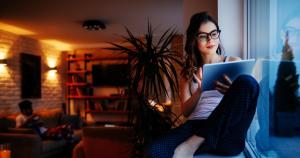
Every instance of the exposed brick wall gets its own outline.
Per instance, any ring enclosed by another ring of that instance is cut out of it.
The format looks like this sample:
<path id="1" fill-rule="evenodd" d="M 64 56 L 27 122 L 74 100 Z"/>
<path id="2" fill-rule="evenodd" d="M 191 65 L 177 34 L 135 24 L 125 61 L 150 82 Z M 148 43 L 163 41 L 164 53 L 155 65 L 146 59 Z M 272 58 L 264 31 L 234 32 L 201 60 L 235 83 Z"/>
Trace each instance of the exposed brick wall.
<path id="1" fill-rule="evenodd" d="M 4 68 L 0 68 L 0 116 L 13 113 L 19 112 L 18 105 L 19 102 L 22 101 L 21 94 L 21 86 L 20 63 L 20 53 L 26 53 L 41 56 L 41 90 L 42 97 L 37 99 L 28 99 L 33 102 L 34 110 L 56 108 L 61 107 L 62 102 L 64 102 L 64 98 L 63 94 L 62 83 L 63 72 L 61 68 L 62 59 L 61 58 L 61 52 L 54 47 L 46 44 L 43 44 L 36 40 L 29 38 L 17 35 L 0 30 L 0 53 L 5 54 L 8 61 L 8 64 Z M 58 71 L 54 77 L 50 78 L 49 75 L 49 68 L 48 63 L 49 60 L 53 60 L 57 62 Z"/>

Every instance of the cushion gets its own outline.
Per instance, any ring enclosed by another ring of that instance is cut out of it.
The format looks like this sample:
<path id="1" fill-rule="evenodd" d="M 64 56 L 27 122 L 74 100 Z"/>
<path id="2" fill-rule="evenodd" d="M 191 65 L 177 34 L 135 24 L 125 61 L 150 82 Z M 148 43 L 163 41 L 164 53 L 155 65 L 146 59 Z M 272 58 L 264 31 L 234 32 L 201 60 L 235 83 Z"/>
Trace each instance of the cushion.
<path id="1" fill-rule="evenodd" d="M 42 143 L 42 152 L 52 152 L 54 150 L 60 150 L 64 149 L 65 144 L 66 146 L 66 141 L 64 140 L 44 140 Z"/>
<path id="2" fill-rule="evenodd" d="M 8 128 L 7 131 L 11 133 L 22 134 L 35 134 L 36 132 L 30 128 Z"/>
<path id="3" fill-rule="evenodd" d="M 83 129 L 83 148 L 85 155 L 85 157 L 92 158 L 130 158 L 131 153 L 133 148 L 133 143 L 130 142 L 130 138 L 133 138 L 129 135 L 132 133 L 128 128 L 110 127 L 88 127 Z"/>
<path id="4" fill-rule="evenodd" d="M 1 117 L 3 118 L 0 118 L 0 132 L 7 132 L 7 129 L 10 128 L 14 128 L 15 126 L 15 120 L 10 118 L 5 117 Z"/>
<path id="5" fill-rule="evenodd" d="M 68 115 L 62 115 L 60 122 L 60 124 L 71 124 L 74 129 L 81 129 L 83 126 L 83 122 L 81 118 L 79 117 L 81 116 L 76 115 L 72 115 L 66 116 Z"/>
<path id="6" fill-rule="evenodd" d="M 36 111 L 36 112 L 41 118 L 41 119 L 44 123 L 45 127 L 50 128 L 55 127 L 58 125 L 63 114 L 62 110 L 58 108 L 54 108 L 56 109 L 49 109 L 41 111 Z M 0 118 L 0 132 L 3 131 L 3 132 L 8 130 L 8 128 L 14 128 L 16 125 L 15 119 L 19 113 L 14 113 L 16 114 L 11 114 Z"/>
<path id="7" fill-rule="evenodd" d="M 38 111 L 37 113 L 41 118 L 41 119 L 44 123 L 45 127 L 50 128 L 56 127 L 59 123 L 60 119 L 61 118 L 63 114 L 61 110 L 59 109 L 50 109 L 46 111 Z"/>

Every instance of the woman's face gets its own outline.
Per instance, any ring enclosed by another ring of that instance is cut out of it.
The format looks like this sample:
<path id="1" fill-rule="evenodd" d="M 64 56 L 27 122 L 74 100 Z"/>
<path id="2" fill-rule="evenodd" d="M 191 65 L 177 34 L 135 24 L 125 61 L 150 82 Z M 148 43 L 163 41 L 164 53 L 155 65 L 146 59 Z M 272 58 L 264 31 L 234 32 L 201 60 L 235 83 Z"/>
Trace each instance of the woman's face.
<path id="1" fill-rule="evenodd" d="M 209 21 L 210 22 L 208 22 L 201 24 L 198 30 L 197 39 L 197 45 L 199 52 L 203 55 L 207 54 L 207 55 L 211 54 L 216 53 L 217 49 L 219 45 L 219 36 L 220 32 L 219 31 L 214 23 Z"/>

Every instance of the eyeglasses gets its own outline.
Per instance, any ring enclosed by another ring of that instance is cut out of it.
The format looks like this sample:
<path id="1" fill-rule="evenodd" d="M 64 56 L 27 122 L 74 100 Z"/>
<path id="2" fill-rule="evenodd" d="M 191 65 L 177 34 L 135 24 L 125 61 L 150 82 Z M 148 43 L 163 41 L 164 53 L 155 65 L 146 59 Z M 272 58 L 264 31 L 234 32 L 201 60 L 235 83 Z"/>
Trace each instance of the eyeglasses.
<path id="1" fill-rule="evenodd" d="M 209 37 L 212 39 L 218 39 L 220 34 L 221 30 L 214 30 L 209 33 L 201 32 L 196 34 L 196 37 L 199 41 L 204 42 L 208 41 Z"/>

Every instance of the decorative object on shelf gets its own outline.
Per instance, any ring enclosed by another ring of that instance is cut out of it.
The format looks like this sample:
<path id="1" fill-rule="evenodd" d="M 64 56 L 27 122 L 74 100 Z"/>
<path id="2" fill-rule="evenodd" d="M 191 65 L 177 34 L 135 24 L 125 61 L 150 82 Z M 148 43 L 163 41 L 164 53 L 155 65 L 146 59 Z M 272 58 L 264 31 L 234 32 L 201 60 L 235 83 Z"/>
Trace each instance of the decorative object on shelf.
<path id="1" fill-rule="evenodd" d="M 122 52 L 128 55 L 128 61 L 130 64 L 130 81 L 129 96 L 136 96 L 138 103 L 131 108 L 132 110 L 130 114 L 130 122 L 133 126 L 136 137 L 135 138 L 135 148 L 133 157 L 142 157 L 146 145 L 156 138 L 160 136 L 171 129 L 175 124 L 174 120 L 178 120 L 178 117 L 174 114 L 167 110 L 157 110 L 156 106 L 151 106 L 149 100 L 154 100 L 157 104 L 162 105 L 162 109 L 167 109 L 162 102 L 162 96 L 167 96 L 168 94 L 167 87 L 169 86 L 174 98 L 178 93 L 178 84 L 177 73 L 175 67 L 175 63 L 182 67 L 181 57 L 178 52 L 169 49 L 169 46 L 175 36 L 175 30 L 171 28 L 167 29 L 156 43 L 153 36 L 154 34 L 151 26 L 148 22 L 148 30 L 143 39 L 136 37 L 126 28 L 129 37 L 124 36 L 124 40 L 132 46 L 127 47 L 114 43 L 109 43 L 114 47 L 106 49 Z M 164 77 L 168 81 L 164 82 Z"/>
<path id="2" fill-rule="evenodd" d="M 83 22 L 82 27 L 89 31 L 94 31 L 103 30 L 107 27 L 106 26 L 103 21 L 97 20 L 87 20 Z"/>

